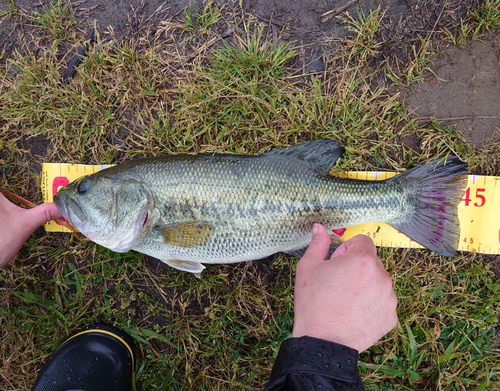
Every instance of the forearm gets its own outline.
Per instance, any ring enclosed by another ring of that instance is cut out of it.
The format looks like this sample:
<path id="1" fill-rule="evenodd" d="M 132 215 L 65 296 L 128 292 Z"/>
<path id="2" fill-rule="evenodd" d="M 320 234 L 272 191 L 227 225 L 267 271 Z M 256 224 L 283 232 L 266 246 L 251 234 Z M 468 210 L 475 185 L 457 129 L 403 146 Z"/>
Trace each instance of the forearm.
<path id="1" fill-rule="evenodd" d="M 282 344 L 265 391 L 291 390 L 309 390 L 326 389 L 347 391 L 352 390 L 359 391 L 365 389 L 357 371 L 357 365 L 358 351 L 346 346 L 308 336 L 304 337 L 287 339 Z"/>

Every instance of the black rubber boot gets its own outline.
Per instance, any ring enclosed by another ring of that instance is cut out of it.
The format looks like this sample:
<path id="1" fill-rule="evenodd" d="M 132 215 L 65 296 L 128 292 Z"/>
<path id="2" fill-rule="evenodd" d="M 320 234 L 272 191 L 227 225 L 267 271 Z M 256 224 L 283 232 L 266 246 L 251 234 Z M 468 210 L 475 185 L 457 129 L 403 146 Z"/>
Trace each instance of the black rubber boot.
<path id="1" fill-rule="evenodd" d="M 47 361 L 39 373 L 31 391 L 66 391 L 70 390 L 81 391 L 130 391 L 132 386 L 134 369 L 133 339 L 126 333 L 108 324 L 94 324 L 85 328 L 65 341 L 55 352 L 50 355 Z"/>

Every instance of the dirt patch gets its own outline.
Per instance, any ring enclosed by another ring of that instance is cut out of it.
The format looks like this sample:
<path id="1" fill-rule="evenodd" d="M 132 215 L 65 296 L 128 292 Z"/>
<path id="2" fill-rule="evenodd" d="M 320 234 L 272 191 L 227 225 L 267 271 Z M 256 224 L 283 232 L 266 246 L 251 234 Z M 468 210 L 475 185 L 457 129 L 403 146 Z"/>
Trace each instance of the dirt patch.
<path id="1" fill-rule="evenodd" d="M 436 56 L 431 67 L 433 72 L 428 74 L 424 81 L 413 85 L 406 93 L 407 102 L 410 108 L 415 111 L 416 116 L 431 119 L 435 118 L 449 124 L 456 124 L 457 128 L 469 139 L 475 143 L 480 143 L 491 139 L 500 140 L 500 114 L 497 110 L 500 106 L 500 34 L 491 34 L 480 41 L 476 41 L 464 46 L 451 46 L 445 51 Z"/>

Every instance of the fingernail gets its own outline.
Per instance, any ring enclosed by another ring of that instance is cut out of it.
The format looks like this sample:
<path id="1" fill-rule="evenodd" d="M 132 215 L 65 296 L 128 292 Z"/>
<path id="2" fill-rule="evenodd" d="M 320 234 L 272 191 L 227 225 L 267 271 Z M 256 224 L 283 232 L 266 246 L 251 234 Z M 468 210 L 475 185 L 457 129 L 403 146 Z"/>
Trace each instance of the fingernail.
<path id="1" fill-rule="evenodd" d="M 315 235 L 319 230 L 319 225 L 318 223 L 314 223 L 312 229 L 312 234 Z"/>

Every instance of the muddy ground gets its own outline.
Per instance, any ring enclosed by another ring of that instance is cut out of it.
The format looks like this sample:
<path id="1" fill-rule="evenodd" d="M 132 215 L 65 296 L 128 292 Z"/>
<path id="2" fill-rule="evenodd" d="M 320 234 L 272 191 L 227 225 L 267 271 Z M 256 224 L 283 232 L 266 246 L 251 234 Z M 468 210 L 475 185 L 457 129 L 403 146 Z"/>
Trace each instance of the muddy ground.
<path id="1" fill-rule="evenodd" d="M 411 2 L 404 0 L 308 0 L 285 2 L 281 0 L 246 0 L 242 2 L 244 10 L 267 24 L 274 39 L 295 41 L 302 51 L 302 65 L 305 70 L 321 70 L 323 57 L 332 53 L 334 39 L 348 36 L 345 26 L 336 16 L 346 11 L 354 15 L 358 9 L 365 14 L 378 7 L 385 13 L 384 26 L 382 32 L 385 43 L 380 52 L 380 62 L 389 59 L 397 66 L 405 63 L 410 55 L 411 45 L 418 43 L 418 36 L 428 31 L 457 30 L 460 18 L 465 18 L 469 11 L 477 5 L 478 0 L 462 1 L 458 0 L 444 1 L 419 0 Z M 431 65 L 432 71 L 426 73 L 425 80 L 414 84 L 402 92 L 409 106 L 422 121 L 435 118 L 455 125 L 469 139 L 476 144 L 492 138 L 500 140 L 500 90 L 499 86 L 500 66 L 500 47 L 499 34 L 492 33 L 468 45 L 455 46 L 438 34 L 433 45 L 440 53 L 433 58 Z M 154 25 L 164 20 L 173 21 L 183 19 L 183 9 L 204 6 L 191 0 L 116 0 L 112 1 L 86 0 L 74 2 L 79 24 L 84 28 L 96 23 L 101 34 L 109 32 L 111 27 L 118 38 L 125 38 L 147 24 Z M 7 55 L 15 49 L 18 35 L 23 33 L 23 27 L 6 18 L 0 25 L 0 48 L 5 47 Z M 16 0 L 15 4 L 30 14 L 34 9 L 49 5 L 47 0 L 34 3 L 26 0 Z M 216 5 L 227 9 L 238 8 L 239 1 L 218 1 Z M 7 10 L 9 6 L 6 2 L 1 2 L 0 10 Z"/>

